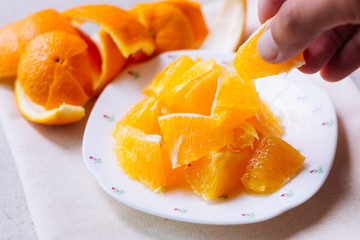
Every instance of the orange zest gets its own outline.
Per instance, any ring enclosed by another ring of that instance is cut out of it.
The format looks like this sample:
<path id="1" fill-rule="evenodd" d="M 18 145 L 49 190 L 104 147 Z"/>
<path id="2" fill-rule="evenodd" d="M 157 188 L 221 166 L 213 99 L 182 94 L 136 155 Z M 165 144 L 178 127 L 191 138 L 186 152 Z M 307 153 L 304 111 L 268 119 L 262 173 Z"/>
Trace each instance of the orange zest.
<path id="1" fill-rule="evenodd" d="M 94 5 L 85 5 L 66 10 L 62 14 L 70 18 L 79 24 L 85 21 L 92 22 L 99 25 L 105 31 L 110 35 L 124 57 L 128 57 L 139 50 L 144 51 L 147 55 L 151 55 L 155 49 L 155 44 L 151 35 L 149 32 L 136 18 L 126 11 L 114 6 L 102 4 Z"/>
<path id="2" fill-rule="evenodd" d="M 42 106 L 47 110 L 59 107 L 63 103 L 72 105 L 83 106 L 89 99 L 86 90 L 92 91 L 93 76 L 91 69 L 91 64 L 86 52 L 87 46 L 86 42 L 78 36 L 69 34 L 62 32 L 51 32 L 39 36 L 33 39 L 27 46 L 20 60 L 18 70 L 18 77 L 26 95 L 35 103 Z"/>

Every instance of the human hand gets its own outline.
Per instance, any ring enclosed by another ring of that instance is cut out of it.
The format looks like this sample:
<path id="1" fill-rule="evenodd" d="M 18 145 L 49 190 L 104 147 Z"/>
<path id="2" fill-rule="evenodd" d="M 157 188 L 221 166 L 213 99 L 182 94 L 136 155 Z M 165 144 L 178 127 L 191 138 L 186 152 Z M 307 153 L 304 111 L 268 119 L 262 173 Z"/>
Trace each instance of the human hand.
<path id="1" fill-rule="evenodd" d="M 360 65 L 360 0 L 263 0 L 259 0 L 258 7 L 259 20 L 263 23 L 268 19 L 273 17 L 266 30 L 260 37 L 257 45 L 260 56 L 265 60 L 271 63 L 281 63 L 291 59 L 302 51 L 304 51 L 305 64 L 298 69 L 305 73 L 314 73 L 320 70 L 321 75 L 325 80 L 332 81 L 337 81 L 343 79 L 357 69 Z"/>

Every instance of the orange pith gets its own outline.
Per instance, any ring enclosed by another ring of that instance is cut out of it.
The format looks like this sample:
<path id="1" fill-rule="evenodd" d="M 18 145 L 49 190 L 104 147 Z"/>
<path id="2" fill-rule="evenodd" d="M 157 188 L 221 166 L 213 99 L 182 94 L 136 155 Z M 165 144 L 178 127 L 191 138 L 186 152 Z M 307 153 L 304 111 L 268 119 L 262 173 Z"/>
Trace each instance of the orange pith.
<path id="1" fill-rule="evenodd" d="M 124 57 L 127 57 L 141 49 L 148 55 L 152 54 L 155 49 L 155 44 L 151 35 L 148 31 L 136 18 L 126 11 L 114 6 L 102 4 L 97 4 L 93 5 L 86 5 L 77 7 L 64 11 L 62 14 L 80 23 L 85 21 L 89 21 L 97 24 L 107 32 L 112 38 Z"/>
<path id="2" fill-rule="evenodd" d="M 264 31 L 266 27 L 267 23 L 265 23 L 262 27 L 251 36 L 244 44 L 240 46 L 233 61 L 234 68 L 235 68 L 239 76 L 243 81 L 247 81 L 268 76 L 275 75 L 285 72 L 288 72 L 294 68 L 299 67 L 304 64 L 303 52 L 299 54 L 292 59 L 284 63 L 280 64 L 271 64 L 264 61 L 260 56 L 257 51 L 257 41 L 260 36 Z"/>
<path id="3" fill-rule="evenodd" d="M 53 31 L 60 31 L 75 35 L 78 35 L 77 29 L 73 27 L 67 19 L 56 11 L 51 9 L 47 9 L 33 14 L 21 20 L 9 24 L 0 29 L 0 78 L 16 76 L 18 63 L 22 53 L 25 49 L 30 40 L 41 34 L 47 33 Z"/>
<path id="4" fill-rule="evenodd" d="M 95 88 L 95 92 L 100 92 L 106 85 L 118 75 L 121 71 L 126 66 L 127 60 L 121 53 L 118 49 L 115 43 L 109 34 L 105 30 L 101 29 L 99 32 L 101 53 L 102 53 L 102 61 L 101 74 L 100 81 Z"/>
<path id="5" fill-rule="evenodd" d="M 247 189 L 260 193 L 270 193 L 277 190 L 296 173 L 302 164 L 305 158 L 294 148 L 280 138 L 270 135 L 264 135 L 260 137 L 260 141 L 255 151 L 246 168 L 246 172 L 242 177 L 242 182 Z"/>
<path id="6" fill-rule="evenodd" d="M 35 103 L 45 107 L 45 109 L 51 109 L 59 107 L 62 103 L 81 106 L 87 102 L 88 97 L 85 91 L 89 85 L 91 86 L 93 81 L 92 77 L 91 64 L 86 51 L 87 45 L 85 41 L 76 35 L 72 35 L 62 32 L 51 32 L 39 36 L 33 39 L 28 45 L 19 62 L 18 75 L 20 82 L 29 98 Z"/>

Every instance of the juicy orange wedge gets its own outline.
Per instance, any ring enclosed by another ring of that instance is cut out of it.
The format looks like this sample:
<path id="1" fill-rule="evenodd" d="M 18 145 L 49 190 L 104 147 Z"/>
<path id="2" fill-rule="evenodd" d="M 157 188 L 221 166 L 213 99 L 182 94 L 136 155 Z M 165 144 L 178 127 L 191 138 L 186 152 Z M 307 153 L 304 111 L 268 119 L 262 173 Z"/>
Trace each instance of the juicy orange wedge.
<path id="1" fill-rule="evenodd" d="M 254 81 L 243 82 L 239 77 L 236 72 L 232 71 L 226 71 L 218 78 L 218 86 L 216 95 L 212 107 L 212 117 L 219 120 L 220 123 L 225 124 L 229 127 L 233 129 L 241 124 L 247 119 L 256 114 L 259 110 L 259 99 Z"/>
<path id="2" fill-rule="evenodd" d="M 229 143 L 233 141 L 233 132 L 229 129 L 223 126 L 218 126 L 215 120 L 205 116 L 195 114 L 183 113 L 175 113 L 159 117 L 159 122 L 165 145 L 168 147 L 173 168 L 195 161 L 213 151 L 217 150 Z"/>
<path id="3" fill-rule="evenodd" d="M 233 64 L 239 76 L 243 81 L 247 81 L 268 76 L 275 75 L 285 72 L 288 72 L 293 69 L 299 67 L 305 63 L 303 56 L 303 53 L 301 53 L 290 60 L 284 63 L 280 64 L 271 64 L 264 61 L 260 56 L 257 50 L 257 43 L 258 39 L 265 29 L 268 22 L 266 22 L 256 31 L 255 31 L 245 43 L 241 45 L 236 54 Z"/>
<path id="4" fill-rule="evenodd" d="M 39 35 L 53 31 L 60 31 L 75 35 L 79 35 L 77 29 L 72 26 L 68 19 L 56 11 L 51 9 L 39 11 L 21 20 L 7 25 L 0 29 L 0 78 L 11 77 L 16 76 L 18 64 L 20 57 L 30 40 Z"/>
<path id="5" fill-rule="evenodd" d="M 18 70 L 18 77 L 26 95 L 36 104 L 43 106 L 47 110 L 57 108 L 64 103 L 72 105 L 83 106 L 89 99 L 88 95 L 91 95 L 93 79 L 93 74 L 90 61 L 86 52 L 87 46 L 86 42 L 81 38 L 75 35 L 71 35 L 63 32 L 53 32 L 42 34 L 30 41 L 23 54 L 20 60 Z M 87 90 L 91 92 L 87 94 Z"/>
<path id="6" fill-rule="evenodd" d="M 129 13 L 117 7 L 103 4 L 96 5 L 87 5 L 76 7 L 65 11 L 61 14 L 70 18 L 79 24 L 85 21 L 92 22 L 99 25 L 103 29 L 110 35 L 124 57 L 128 58 L 132 54 L 140 50 L 144 51 L 147 55 L 151 55 L 155 49 L 155 43 L 150 33 L 136 18 Z"/>
<path id="7" fill-rule="evenodd" d="M 24 90 L 18 79 L 15 82 L 15 92 L 16 102 L 18 107 L 20 111 L 28 120 L 39 123 L 49 125 L 59 125 L 71 123 L 79 121 L 85 116 L 85 111 L 84 107 L 65 104 L 62 104 L 58 107 L 51 110 L 47 110 L 40 105 L 36 104 L 26 95 Z"/>
<path id="8" fill-rule="evenodd" d="M 156 99 L 152 97 L 147 97 L 141 101 L 131 106 L 122 119 L 118 122 L 113 131 L 113 136 L 117 134 L 118 129 L 121 125 L 125 125 L 130 126 L 134 128 L 140 129 L 142 131 L 147 134 L 156 134 L 161 135 L 160 127 L 158 122 L 158 118 L 161 114 L 162 104 Z"/>
<path id="9" fill-rule="evenodd" d="M 241 180 L 245 187 L 250 190 L 260 193 L 271 193 L 279 189 L 287 181 L 293 176 L 303 163 L 305 159 L 297 150 L 280 138 L 270 135 L 262 135 L 256 149 L 246 168 L 246 170 Z"/>
<path id="10" fill-rule="evenodd" d="M 180 178 L 179 170 L 172 170 L 168 154 L 161 145 L 161 135 L 147 135 L 140 130 L 126 125 L 119 125 L 115 137 L 115 142 L 113 150 L 115 153 L 117 161 L 125 173 L 143 183 L 155 192 L 162 191 L 164 187 L 175 183 L 178 175 Z"/>
<path id="11" fill-rule="evenodd" d="M 228 146 L 225 150 L 213 151 L 207 155 L 192 163 L 187 165 L 184 170 L 185 176 L 187 181 L 196 193 L 202 196 L 204 200 L 219 198 L 225 198 L 230 194 L 242 187 L 241 178 L 245 171 L 248 161 L 251 157 L 251 151 L 234 151 Z"/>

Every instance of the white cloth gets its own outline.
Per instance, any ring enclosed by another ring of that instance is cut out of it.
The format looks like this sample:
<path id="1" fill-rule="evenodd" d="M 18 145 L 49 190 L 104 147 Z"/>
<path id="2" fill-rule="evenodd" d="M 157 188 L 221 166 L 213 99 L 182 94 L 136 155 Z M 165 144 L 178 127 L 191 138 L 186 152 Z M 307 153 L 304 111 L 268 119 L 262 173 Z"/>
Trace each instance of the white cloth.
<path id="1" fill-rule="evenodd" d="M 349 239 L 357 239 L 360 233 L 358 226 L 360 219 L 360 147 L 360 94 L 358 89 L 350 79 L 337 83 L 317 82 L 328 92 L 336 108 L 339 127 L 339 138 L 336 156 L 332 170 L 324 185 L 316 195 L 303 204 L 273 219 L 256 224 L 232 226 L 214 226 L 184 223 L 152 216 L 130 208 L 114 200 L 103 191 L 83 163 L 81 152 L 82 138 L 87 119 L 74 124 L 62 126 L 46 126 L 32 123 L 23 118 L 17 108 L 14 97 L 12 84 L 0 82 L 0 113 L 1 121 L 21 179 L 28 204 L 39 239 L 51 240 L 68 239 L 205 239 L 313 239 L 317 238 L 330 239 L 339 239 L 345 236 Z M 89 115 L 93 102 L 87 105 L 87 116 Z"/>

